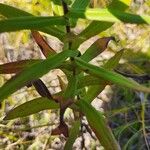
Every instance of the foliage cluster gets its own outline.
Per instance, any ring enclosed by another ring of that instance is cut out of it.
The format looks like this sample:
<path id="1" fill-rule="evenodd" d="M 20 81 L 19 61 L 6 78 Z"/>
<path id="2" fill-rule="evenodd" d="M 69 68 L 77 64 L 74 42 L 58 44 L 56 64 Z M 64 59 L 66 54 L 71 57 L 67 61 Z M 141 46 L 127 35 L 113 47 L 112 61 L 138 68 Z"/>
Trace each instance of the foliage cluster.
<path id="1" fill-rule="evenodd" d="M 0 3 L 0 14 L 3 16 L 0 22 L 0 33 L 16 31 L 26 29 L 31 30 L 31 33 L 34 39 L 40 48 L 46 59 L 28 60 L 23 60 L 0 65 L 0 74 L 8 74 L 15 73 L 15 76 L 4 84 L 0 89 L 0 100 L 1 102 L 19 89 L 25 86 L 29 87 L 33 85 L 41 97 L 29 101 L 13 109 L 5 116 L 4 120 L 8 120 L 26 116 L 48 109 L 59 109 L 59 125 L 56 129 L 52 130 L 52 135 L 57 135 L 62 134 L 68 138 L 64 149 L 72 149 L 73 144 L 79 133 L 80 129 L 83 125 L 82 120 L 84 115 L 86 116 L 88 123 L 103 147 L 110 150 L 121 149 L 111 130 L 108 125 L 107 120 L 102 112 L 97 111 L 91 104 L 95 97 L 101 93 L 107 85 L 115 84 L 127 88 L 146 93 L 150 93 L 150 89 L 125 76 L 145 80 L 149 80 L 149 76 L 145 74 L 130 76 L 117 70 L 116 69 L 123 54 L 124 50 L 119 51 L 102 66 L 96 66 L 90 63 L 89 62 L 99 55 L 107 48 L 108 44 L 111 40 L 117 43 L 114 37 L 110 36 L 97 39 L 83 54 L 78 50 L 79 46 L 85 41 L 111 27 L 116 22 L 120 22 L 135 24 L 150 24 L 150 17 L 145 15 L 138 15 L 127 12 L 126 11 L 131 1 L 127 0 L 114 0 L 105 8 L 92 8 L 92 4 L 90 4 L 90 0 L 80 1 L 82 0 L 69 1 L 52 0 L 55 7 L 53 16 L 36 16 L 11 6 Z M 51 94 L 40 78 L 41 77 L 53 69 L 59 69 L 63 71 L 68 81 L 67 86 L 60 77 L 58 77 L 62 91 L 54 95 Z M 62 52 L 58 53 L 50 46 L 41 35 L 39 31 L 46 33 L 59 39 L 64 44 Z M 91 21 L 89 25 L 80 33 L 77 35 L 72 32 L 71 28 L 77 26 L 77 22 L 80 18 Z M 68 129 L 68 126 L 64 120 L 64 114 L 67 108 L 71 108 L 73 110 L 75 119 L 71 129 Z"/>

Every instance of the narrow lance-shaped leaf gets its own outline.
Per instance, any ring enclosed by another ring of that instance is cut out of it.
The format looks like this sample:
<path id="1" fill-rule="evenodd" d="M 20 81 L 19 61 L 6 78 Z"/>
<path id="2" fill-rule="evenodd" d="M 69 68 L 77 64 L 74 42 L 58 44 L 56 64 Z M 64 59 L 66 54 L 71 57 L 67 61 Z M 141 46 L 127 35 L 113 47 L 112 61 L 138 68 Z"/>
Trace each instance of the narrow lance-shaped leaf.
<path id="1" fill-rule="evenodd" d="M 3 64 L 0 65 L 0 74 L 6 74 L 17 73 L 23 70 L 23 69 L 32 65 L 35 63 L 40 62 L 41 62 L 43 61 L 39 59 L 37 60 L 24 60 L 12 62 Z"/>
<path id="2" fill-rule="evenodd" d="M 38 80 L 31 81 L 31 82 L 35 88 L 38 93 L 43 97 L 47 97 L 49 99 L 53 99 L 51 94 L 50 93 L 48 89 L 41 79 L 36 79 Z"/>
<path id="3" fill-rule="evenodd" d="M 123 146 L 123 150 L 131 149 L 131 147 L 135 141 L 139 138 L 142 132 L 142 130 L 139 130 L 135 132 L 131 137 L 130 139 L 129 137 L 129 139 L 125 145 Z"/>
<path id="4" fill-rule="evenodd" d="M 80 127 L 80 121 L 76 121 L 73 125 L 73 126 L 70 131 L 69 136 L 69 138 L 68 138 L 66 143 L 64 147 L 64 150 L 71 150 L 73 147 L 73 145 L 75 141 L 78 136 Z"/>
<path id="5" fill-rule="evenodd" d="M 0 74 L 7 74 L 16 73 L 20 72 L 27 67 L 28 67 L 34 64 L 35 63 L 41 62 L 44 60 L 40 59 L 32 59 L 30 60 L 24 60 L 16 61 L 8 63 L 2 64 L 0 66 Z M 63 70 L 64 71 L 66 71 L 65 73 L 65 75 L 67 71 L 68 72 L 68 74 L 72 74 L 69 72 L 72 71 L 72 66 L 68 65 L 71 64 L 67 61 L 63 63 L 62 63 L 59 68 Z"/>
<path id="6" fill-rule="evenodd" d="M 78 66 L 82 69 L 88 73 L 104 79 L 105 80 L 111 81 L 112 83 L 117 84 L 121 86 L 122 86 L 136 90 L 150 93 L 150 88 L 148 88 L 138 84 L 138 83 L 130 79 L 128 79 L 121 75 L 111 71 L 107 70 L 103 68 L 98 67 L 90 64 L 87 64 L 86 62 L 79 58 L 75 58 L 77 66 Z"/>
<path id="7" fill-rule="evenodd" d="M 88 6 L 90 4 L 90 0 L 85 0 L 83 1 L 79 0 L 75 0 L 71 7 L 71 9 L 81 9 L 85 10 Z M 74 27 L 76 26 L 77 20 L 78 19 L 72 19 L 71 17 L 70 22 L 71 26 Z"/>
<path id="8" fill-rule="evenodd" d="M 40 48 L 45 57 L 46 57 L 56 54 L 55 50 L 52 49 L 40 34 L 38 31 L 31 31 L 33 37 Z"/>
<path id="9" fill-rule="evenodd" d="M 104 117 L 101 112 L 99 112 L 89 104 L 85 101 L 82 99 L 76 102 L 77 106 L 79 106 L 80 111 L 85 115 L 90 125 L 90 126 L 96 135 L 99 140 L 101 144 L 105 149 L 112 150 L 120 150 L 120 148 L 113 135 L 104 118 Z"/>
<path id="10" fill-rule="evenodd" d="M 41 98 L 37 98 L 24 103 L 13 109 L 8 112 L 5 117 L 4 120 L 9 120 L 21 117 L 24 117 L 34 114 L 43 110 L 50 109 L 57 109 L 59 108 L 59 104 L 58 104 L 53 101 L 46 98 L 40 97 Z"/>
<path id="11" fill-rule="evenodd" d="M 91 61 L 93 59 L 101 53 L 106 49 L 108 44 L 110 40 L 114 40 L 114 38 L 112 37 L 103 37 L 105 38 L 101 38 L 99 39 L 90 46 L 90 48 L 88 48 L 85 52 L 80 58 L 87 62 Z"/>
<path id="12" fill-rule="evenodd" d="M 93 9 L 87 9 L 86 11 L 84 10 L 79 10 L 75 9 L 70 10 L 70 12 L 68 14 L 69 17 L 76 18 L 82 18 L 92 20 L 98 21 L 115 22 L 119 22 L 121 21 L 127 23 L 144 24 L 150 24 L 150 16 L 146 15 L 137 15 L 133 14 L 120 11 L 119 11 L 115 9 L 100 9 L 97 8 Z"/>
<path id="13" fill-rule="evenodd" d="M 85 0 L 83 1 L 79 0 L 75 0 L 73 4 L 72 5 L 71 9 L 79 9 L 77 8 L 83 9 L 87 9 L 85 8 L 89 5 L 90 1 L 91 0 Z"/>
<path id="14" fill-rule="evenodd" d="M 84 76 L 79 79 L 78 86 L 79 89 L 87 86 L 94 85 L 98 85 L 104 81 L 103 79 L 89 75 L 85 75 L 87 76 Z"/>
<path id="15" fill-rule="evenodd" d="M 112 0 L 112 1 L 108 6 L 108 8 L 112 9 L 116 9 L 117 7 L 117 10 L 124 11 L 130 6 L 131 2 L 131 0 Z"/>
<path id="16" fill-rule="evenodd" d="M 14 7 L 4 4 L 0 3 L 0 14 L 1 14 L 6 17 L 9 18 L 19 17 L 28 16 L 33 16 L 33 15 L 29 13 Z M 59 39 L 63 39 L 63 38 L 65 34 L 65 32 L 60 31 L 58 28 L 54 27 L 46 27 L 42 28 L 38 28 L 37 30 L 39 30 L 48 34 L 58 37 Z"/>
<path id="17" fill-rule="evenodd" d="M 0 101 L 4 100 L 6 98 L 11 94 L 20 88 L 24 86 L 30 81 L 35 80 L 39 78 L 43 75 L 47 73 L 52 69 L 56 68 L 57 67 L 63 63 L 68 57 L 73 57 L 78 55 L 77 53 L 79 52 L 75 51 L 67 50 L 69 51 L 64 51 L 60 53 L 50 57 L 45 60 L 44 60 L 41 62 L 36 63 L 31 66 L 26 68 L 19 74 L 11 79 L 3 85 L 0 89 Z"/>
<path id="18" fill-rule="evenodd" d="M 113 23 L 108 22 L 96 21 L 92 21 L 94 22 L 90 23 L 90 25 L 84 30 L 79 34 L 79 37 L 86 38 L 83 40 L 85 40 L 95 35 L 96 35 L 101 32 L 104 31 L 113 25 Z"/>
<path id="19" fill-rule="evenodd" d="M 89 86 L 87 93 L 84 98 L 87 102 L 91 103 L 104 89 L 106 86 L 106 85 L 110 84 L 108 81 L 104 80 L 101 78 L 100 78 L 98 83 L 98 81 L 96 82 L 100 85 Z M 111 70 L 113 69 L 118 65 L 119 61 L 120 60 L 123 53 L 123 49 L 122 51 L 120 51 L 114 55 L 111 59 L 110 58 L 104 66 L 104 68 Z"/>
<path id="20" fill-rule="evenodd" d="M 39 17 L 29 16 L 25 16 L 23 17 L 13 18 L 2 20 L 0 22 L 0 33 L 3 32 L 7 32 L 20 30 L 25 29 L 35 29 L 35 30 L 40 28 L 49 26 L 58 25 L 67 25 L 67 23 L 64 17 L 56 17 L 52 16 L 46 17 Z"/>
<path id="21" fill-rule="evenodd" d="M 104 31 L 109 28 L 113 25 L 113 23 L 104 21 L 93 21 L 88 25 L 89 26 L 84 29 L 86 30 L 84 30 L 78 35 L 76 36 L 79 37 L 75 40 L 78 40 L 74 43 L 73 44 L 74 47 L 72 48 L 76 48 L 74 49 L 78 48 L 81 43 L 85 41 L 91 37 L 96 35 Z M 110 9 L 114 8 L 115 9 L 117 5 L 117 10 L 124 11 L 128 8 L 131 2 L 131 0 L 114 0 L 109 4 L 108 8 L 112 8 Z M 77 9 L 79 9 L 78 7 Z"/>
<path id="22" fill-rule="evenodd" d="M 74 98 L 77 87 L 78 79 L 77 75 L 73 75 L 69 78 L 68 85 L 65 92 L 64 93 L 64 98 L 66 99 L 70 98 Z"/>
<path id="23" fill-rule="evenodd" d="M 105 63 L 103 67 L 104 67 L 105 69 L 112 70 L 117 67 L 118 64 L 120 59 L 121 59 L 121 58 L 123 54 L 124 50 L 121 50 L 118 52 Z"/>

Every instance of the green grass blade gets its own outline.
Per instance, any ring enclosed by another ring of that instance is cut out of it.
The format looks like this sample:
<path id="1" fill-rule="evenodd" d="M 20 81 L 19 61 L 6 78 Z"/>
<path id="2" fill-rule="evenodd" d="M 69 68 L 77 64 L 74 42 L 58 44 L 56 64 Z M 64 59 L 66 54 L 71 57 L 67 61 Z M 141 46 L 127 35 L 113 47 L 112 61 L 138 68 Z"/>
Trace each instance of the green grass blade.
<path id="1" fill-rule="evenodd" d="M 127 142 L 124 146 L 123 149 L 124 150 L 130 149 L 132 147 L 130 147 L 136 140 L 137 139 L 139 138 L 142 131 L 143 130 L 140 130 L 135 133 L 134 134 Z"/>
<path id="2" fill-rule="evenodd" d="M 102 145 L 105 149 L 112 150 L 119 150 L 120 148 L 115 139 L 110 129 L 107 124 L 105 119 L 104 118 L 104 117 L 101 112 L 99 112 L 89 104 L 85 101 L 82 99 L 78 101 L 77 102 L 77 106 L 79 106 L 80 111 L 85 115 L 88 121 L 90 126 L 96 135 Z"/>
<path id="3" fill-rule="evenodd" d="M 20 88 L 24 86 L 30 81 L 40 78 L 43 75 L 49 72 L 50 70 L 55 68 L 59 66 L 69 57 L 73 57 L 79 54 L 75 51 L 67 50 L 69 51 L 64 51 L 60 53 L 46 59 L 41 62 L 36 63 L 29 67 L 25 68 L 22 72 L 11 79 L 3 85 L 0 89 L 0 101 L 2 101 L 10 95 Z"/>
<path id="4" fill-rule="evenodd" d="M 0 23 L 0 33 L 3 32 L 7 32 L 20 30 L 25 29 L 36 29 L 48 26 L 57 25 L 66 25 L 67 23 L 64 17 L 38 17 L 30 16 L 25 16 L 27 17 L 9 18 L 11 19 L 1 20 Z"/>
<path id="5" fill-rule="evenodd" d="M 78 136 L 80 127 L 80 121 L 76 121 L 70 131 L 68 140 L 67 141 L 64 147 L 64 150 L 71 150 L 75 141 Z"/>
<path id="6" fill-rule="evenodd" d="M 51 100 L 46 98 L 40 97 L 24 103 L 13 109 L 8 112 L 5 117 L 4 120 L 9 120 L 14 119 L 20 117 L 24 117 L 34 114 L 43 110 L 50 109 L 57 109 L 59 108 L 59 104 L 58 104 Z"/>
<path id="7" fill-rule="evenodd" d="M 103 68 L 98 67 L 90 64 L 87 64 L 86 62 L 79 58 L 76 58 L 76 62 L 77 66 L 78 66 L 82 69 L 88 73 L 104 79 L 105 80 L 107 80 L 115 84 L 136 90 L 150 93 L 150 88 L 145 87 L 132 80 L 125 77 L 121 75 L 111 71 L 107 70 Z"/>
<path id="8" fill-rule="evenodd" d="M 119 22 L 121 21 L 127 23 L 144 24 L 150 24 L 150 16 L 146 15 L 137 15 L 129 13 L 123 12 L 124 11 L 119 11 L 115 9 L 108 9 L 110 8 L 102 9 L 97 8 L 93 9 L 88 9 L 85 11 L 86 10 L 74 9 L 70 10 L 70 12 L 68 14 L 69 17 L 76 18 L 82 18 L 92 20 L 98 21 L 115 22 Z"/>
<path id="9" fill-rule="evenodd" d="M 121 138 L 121 135 L 122 137 L 124 133 L 125 135 L 125 131 L 129 130 L 133 130 L 131 129 L 137 126 L 140 126 L 142 124 L 138 121 L 134 121 L 132 122 L 128 122 L 127 124 L 120 126 L 115 129 L 114 130 L 114 134 L 116 138 L 117 136 L 118 142 Z"/>
<path id="10" fill-rule="evenodd" d="M 33 16 L 33 15 L 27 12 L 21 10 L 17 8 L 4 4 L 0 3 L 0 14 L 1 14 L 6 17 L 9 18 L 19 17 L 28 16 Z M 46 27 L 42 28 L 37 28 L 37 30 L 44 32 L 51 35 L 55 36 L 60 39 L 64 39 L 63 38 L 65 34 L 65 32 L 60 31 L 58 28 L 54 27 Z"/>

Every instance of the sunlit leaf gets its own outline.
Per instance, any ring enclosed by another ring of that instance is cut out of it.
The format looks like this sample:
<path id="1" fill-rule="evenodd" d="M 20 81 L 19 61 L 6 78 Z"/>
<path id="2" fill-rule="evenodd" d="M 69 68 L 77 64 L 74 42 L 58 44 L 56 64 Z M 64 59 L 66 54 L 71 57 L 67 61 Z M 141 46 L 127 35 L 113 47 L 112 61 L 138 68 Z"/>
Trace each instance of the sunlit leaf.
<path id="1" fill-rule="evenodd" d="M 88 6 L 90 4 L 90 0 L 83 0 L 85 1 L 79 0 L 75 0 L 71 7 L 71 9 L 81 9 L 85 10 Z M 74 27 L 76 26 L 77 20 L 78 19 L 72 19 L 71 17 L 70 22 L 71 26 Z"/>
<path id="2" fill-rule="evenodd" d="M 101 112 L 99 112 L 89 104 L 85 101 L 82 99 L 78 101 L 77 102 L 78 107 L 79 105 L 80 110 L 86 117 L 88 121 L 90 126 L 96 135 L 99 140 L 101 144 L 105 149 L 112 150 L 118 150 L 120 149 L 119 146 L 116 141 L 110 129 L 107 124 L 105 119 L 104 118 L 104 117 Z"/>
<path id="3" fill-rule="evenodd" d="M 96 35 L 106 30 L 112 26 L 113 24 L 113 23 L 105 21 L 93 21 L 87 26 L 89 27 L 86 27 L 77 37 L 79 38 L 77 38 L 75 43 L 72 43 L 75 45 L 72 45 L 76 48 L 78 48 L 78 47 L 81 43 L 85 41 L 91 37 Z M 117 4 L 117 10 L 119 9 L 121 11 L 125 11 L 129 6 L 131 2 L 131 0 L 113 0 L 109 5 L 108 7 L 112 9 L 113 7 L 115 10 Z M 77 9 L 79 9 L 78 7 Z"/>
<path id="4" fill-rule="evenodd" d="M 9 120 L 14 119 L 20 117 L 24 117 L 28 116 L 32 114 L 34 114 L 43 110 L 50 109 L 58 109 L 59 107 L 59 105 L 53 101 L 46 98 L 40 97 L 42 98 L 37 98 L 24 103 L 13 109 L 8 112 L 5 117 L 4 120 Z"/>
<path id="5" fill-rule="evenodd" d="M 76 18 L 81 18 L 98 21 L 115 22 L 119 22 L 121 21 L 127 23 L 144 24 L 150 24 L 150 16 L 146 15 L 137 15 L 133 14 L 120 11 L 119 11 L 115 9 L 107 9 L 109 8 L 103 9 L 96 8 L 94 9 L 87 9 L 86 11 L 84 10 L 71 9 L 69 13 L 68 14 L 69 17 Z"/>
<path id="6" fill-rule="evenodd" d="M 113 9 L 117 8 L 117 10 L 123 11 L 127 9 L 131 3 L 131 0 L 112 0 L 112 1 L 108 7 L 108 8 Z"/>
<path id="7" fill-rule="evenodd" d="M 6 17 L 9 18 L 19 17 L 28 16 L 33 16 L 33 15 L 20 9 L 4 4 L 0 3 L 0 14 L 1 14 Z M 41 31 L 57 37 L 61 39 L 63 39 L 63 38 L 65 34 L 66 33 L 59 30 L 59 29 L 53 26 L 54 27 L 48 27 L 40 28 L 36 29 Z"/>

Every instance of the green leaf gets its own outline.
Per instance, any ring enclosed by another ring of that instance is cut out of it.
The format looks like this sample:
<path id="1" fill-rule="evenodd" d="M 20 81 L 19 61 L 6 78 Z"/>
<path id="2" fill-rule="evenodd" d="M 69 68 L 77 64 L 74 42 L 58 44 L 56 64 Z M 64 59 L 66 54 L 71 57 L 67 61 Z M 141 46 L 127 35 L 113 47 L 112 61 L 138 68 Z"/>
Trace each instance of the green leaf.
<path id="1" fill-rule="evenodd" d="M 105 80 L 107 80 L 115 84 L 136 90 L 150 93 L 150 88 L 145 87 L 139 84 L 131 79 L 126 78 L 123 76 L 112 71 L 107 70 L 103 68 L 98 67 L 87 63 L 81 59 L 79 58 L 75 58 L 75 59 L 77 66 L 78 66 L 82 69 L 88 73 L 104 79 Z"/>
<path id="2" fill-rule="evenodd" d="M 73 75 L 69 78 L 68 85 L 64 94 L 64 98 L 66 99 L 70 98 L 74 98 L 77 87 L 78 80 L 77 75 Z"/>
<path id="3" fill-rule="evenodd" d="M 118 150 L 120 149 L 119 146 L 116 141 L 110 129 L 107 124 L 105 119 L 104 118 L 104 117 L 101 112 L 99 112 L 89 104 L 85 101 L 82 99 L 76 102 L 77 106 L 79 106 L 80 111 L 85 115 L 88 121 L 90 126 L 96 135 L 99 140 L 101 144 L 105 149 L 112 150 Z"/>
<path id="4" fill-rule="evenodd" d="M 90 20 L 100 21 L 113 22 L 119 22 L 121 21 L 127 23 L 144 24 L 150 24 L 150 16 L 146 15 L 137 15 L 129 13 L 128 13 L 114 9 L 108 9 L 110 8 L 102 9 L 97 8 L 93 9 L 86 9 L 86 12 L 85 10 L 77 9 L 71 9 L 69 13 L 68 14 L 69 17 L 76 18 L 82 18 Z"/>
<path id="5" fill-rule="evenodd" d="M 88 86 L 93 85 L 98 85 L 105 80 L 95 77 L 94 77 L 90 75 L 86 75 L 86 76 L 81 77 L 78 82 L 78 89 Z"/>
<path id="6" fill-rule="evenodd" d="M 104 81 L 98 83 L 100 84 L 98 85 L 89 86 L 89 87 L 85 96 L 84 95 L 84 100 L 85 98 L 86 102 L 91 103 L 104 89 L 108 83 L 107 83 Z"/>
<path id="7" fill-rule="evenodd" d="M 90 1 L 91 0 L 85 0 L 83 1 L 79 0 L 75 0 L 75 1 L 72 6 L 71 9 L 87 9 L 85 8 L 89 5 Z"/>
<path id="8" fill-rule="evenodd" d="M 79 37 L 81 41 L 79 42 L 81 43 L 86 40 L 93 36 L 98 34 L 103 31 L 104 31 L 113 25 L 113 23 L 108 22 L 96 21 L 92 21 L 94 22 L 90 23 L 90 25 L 77 36 Z"/>
<path id="9" fill-rule="evenodd" d="M 26 68 L 19 74 L 14 77 L 4 84 L 0 89 L 0 101 L 2 101 L 17 90 L 22 87 L 26 85 L 28 82 L 39 78 L 43 75 L 47 73 L 52 69 L 53 69 L 59 66 L 69 57 L 73 57 L 78 55 L 77 53 L 79 52 L 75 51 L 67 50 L 69 51 L 64 51 L 60 53 L 53 56 L 49 57 L 41 62 L 36 63 Z"/>
<path id="10" fill-rule="evenodd" d="M 0 3 L 0 14 L 1 14 L 6 17 L 9 18 L 16 17 L 27 16 L 31 16 L 33 15 L 29 13 L 17 8 L 4 4 Z"/>
<path id="11" fill-rule="evenodd" d="M 124 50 L 120 50 L 122 51 L 117 52 L 113 57 L 108 60 L 106 64 L 105 63 L 103 67 L 106 69 L 111 70 L 115 68 L 116 68 L 117 64 L 118 66 L 119 61 L 121 58 L 123 54 Z"/>
<path id="12" fill-rule="evenodd" d="M 78 136 L 79 131 L 80 127 L 80 121 L 76 121 L 70 131 L 68 140 L 67 141 L 64 147 L 64 150 L 71 150 L 75 141 Z"/>
<path id="13" fill-rule="evenodd" d="M 87 26 L 89 27 L 84 28 L 86 29 L 82 31 L 77 37 L 78 37 L 76 42 L 75 42 L 73 46 L 74 46 L 75 49 L 78 48 L 78 47 L 80 44 L 93 36 L 94 36 L 106 30 L 112 26 L 113 24 L 114 23 L 103 21 L 93 21 Z M 111 4 L 108 7 L 112 9 L 112 8 L 116 8 L 117 5 L 117 11 L 118 9 L 122 11 L 126 10 L 129 6 L 131 2 L 131 0 L 113 0 Z M 77 9 L 79 9 L 78 7 Z"/>
<path id="14" fill-rule="evenodd" d="M 28 16 L 33 16 L 33 15 L 27 12 L 21 10 L 17 8 L 4 4 L 0 3 L 0 14 L 1 14 L 6 17 L 9 18 L 19 17 Z M 54 27 L 45 27 L 43 28 L 37 28 L 37 30 L 39 30 L 48 34 L 58 37 L 59 39 L 63 39 L 65 34 L 65 32 L 60 31 L 58 28 Z"/>
<path id="15" fill-rule="evenodd" d="M 84 98 L 88 103 L 91 103 L 104 89 L 107 84 L 111 84 L 107 82 L 107 81 L 100 78 L 99 81 L 97 79 L 95 82 L 97 81 L 97 82 L 99 85 L 90 86 L 88 89 L 87 93 Z M 104 66 L 105 69 L 109 69 L 109 70 L 113 69 L 118 65 L 119 61 L 120 60 L 123 53 L 123 50 L 120 51 L 113 56 L 113 57 L 108 60 L 108 61 Z M 93 80 L 93 85 L 94 83 L 94 82 Z"/>
<path id="16" fill-rule="evenodd" d="M 8 112 L 5 117 L 4 120 L 9 120 L 14 119 L 20 117 L 24 117 L 34 114 L 43 110 L 50 109 L 57 109 L 59 108 L 59 104 L 58 104 L 51 100 L 46 98 L 40 97 L 24 103 L 13 109 Z"/>
<path id="17" fill-rule="evenodd" d="M 101 38 L 99 39 L 90 46 L 80 58 L 87 62 L 89 62 L 90 61 L 101 53 L 106 49 L 108 44 L 110 40 L 114 40 L 113 39 L 112 37 L 103 37 L 105 38 Z"/>
<path id="18" fill-rule="evenodd" d="M 27 16 L 23 16 L 25 17 L 12 18 L 4 20 L 1 20 L 0 23 L 0 33 L 3 32 L 7 32 L 20 30 L 25 29 L 38 29 L 42 27 L 57 25 L 66 25 L 67 23 L 64 17 L 41 17 Z"/>
<path id="19" fill-rule="evenodd" d="M 90 4 L 90 0 L 82 0 L 84 1 L 80 0 L 75 0 L 73 4 L 72 5 L 71 9 L 81 9 L 85 10 L 88 6 Z M 74 19 L 70 18 L 70 23 L 72 27 L 75 27 L 77 22 L 77 19 Z"/>
<path id="20" fill-rule="evenodd" d="M 123 11 L 127 9 L 131 3 L 131 0 L 113 0 L 108 7 L 108 8 L 113 9 L 117 8 L 117 10 Z"/>

